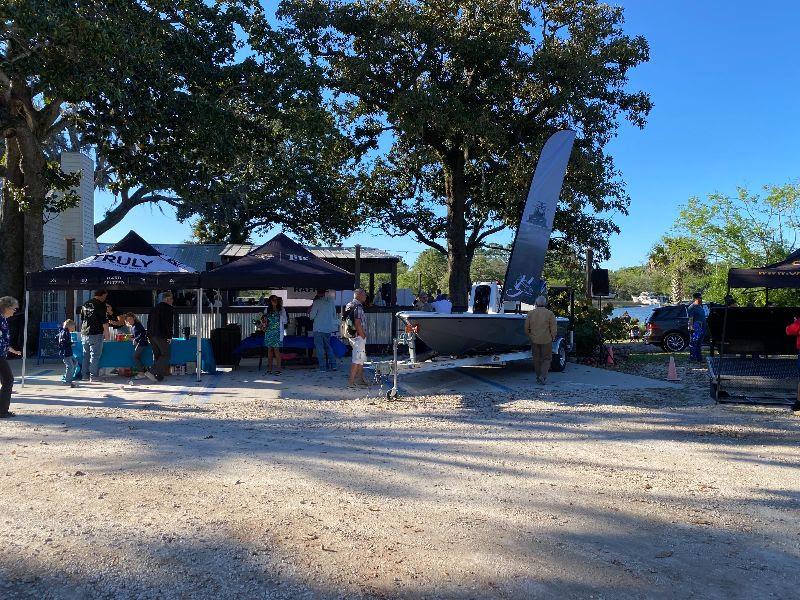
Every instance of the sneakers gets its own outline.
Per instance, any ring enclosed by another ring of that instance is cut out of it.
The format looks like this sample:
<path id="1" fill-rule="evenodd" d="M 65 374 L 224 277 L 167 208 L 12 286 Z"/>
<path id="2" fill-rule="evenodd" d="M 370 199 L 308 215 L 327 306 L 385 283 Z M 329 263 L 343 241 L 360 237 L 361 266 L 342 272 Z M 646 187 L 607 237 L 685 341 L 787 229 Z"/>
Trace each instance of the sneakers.
<path id="1" fill-rule="evenodd" d="M 800 400 L 799 400 L 795 402 L 792 407 L 792 411 L 796 412 L 800 412 Z"/>
<path id="2" fill-rule="evenodd" d="M 146 378 L 154 382 L 158 380 L 159 380 L 158 377 L 149 371 L 145 371 L 143 374 Z M 163 379 L 163 378 L 164 377 L 160 378 Z"/>
<path id="3" fill-rule="evenodd" d="M 4 413 L 0 413 L 0 418 L 12 418 L 16 416 L 16 414 L 12 412 L 6 412 Z"/>
<path id="4" fill-rule="evenodd" d="M 136 374 L 133 379 L 143 379 L 147 378 L 147 372 L 140 372 Z"/>

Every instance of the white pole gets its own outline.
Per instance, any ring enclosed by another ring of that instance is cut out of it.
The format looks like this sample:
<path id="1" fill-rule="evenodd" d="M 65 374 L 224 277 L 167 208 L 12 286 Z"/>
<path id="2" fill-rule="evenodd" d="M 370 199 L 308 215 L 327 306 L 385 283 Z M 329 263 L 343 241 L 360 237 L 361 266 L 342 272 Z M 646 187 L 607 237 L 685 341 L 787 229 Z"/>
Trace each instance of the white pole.
<path id="1" fill-rule="evenodd" d="M 30 292 L 26 288 L 25 295 L 24 326 L 22 356 L 22 366 L 21 387 L 24 388 L 26 376 L 26 361 L 27 357 L 28 335 L 29 306 Z"/>
<path id="2" fill-rule="evenodd" d="M 201 328 L 202 322 L 203 292 L 202 288 L 197 289 L 197 303 L 196 326 L 196 379 L 199 383 L 201 380 L 202 341 L 202 332 Z"/>

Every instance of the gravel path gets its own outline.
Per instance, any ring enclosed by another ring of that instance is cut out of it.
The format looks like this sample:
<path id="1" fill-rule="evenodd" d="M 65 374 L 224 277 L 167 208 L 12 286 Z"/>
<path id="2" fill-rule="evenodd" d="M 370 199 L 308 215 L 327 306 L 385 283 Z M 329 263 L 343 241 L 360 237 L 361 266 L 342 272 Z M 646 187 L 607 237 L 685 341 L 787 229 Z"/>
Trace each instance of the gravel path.
<path id="1" fill-rule="evenodd" d="M 121 387 L 110 383 L 86 386 L 71 394 L 42 380 L 16 399 L 19 418 L 0 423 L 0 597 L 5 598 L 734 598 L 796 598 L 800 584 L 800 419 L 781 409 L 711 406 L 704 390 L 568 391 L 537 389 L 491 394 L 407 398 L 393 403 L 340 393 L 327 381 L 331 399 L 311 401 L 285 391 L 308 383 L 309 373 L 289 371 L 281 385 L 240 372 L 219 377 L 199 390 L 190 385 Z"/>

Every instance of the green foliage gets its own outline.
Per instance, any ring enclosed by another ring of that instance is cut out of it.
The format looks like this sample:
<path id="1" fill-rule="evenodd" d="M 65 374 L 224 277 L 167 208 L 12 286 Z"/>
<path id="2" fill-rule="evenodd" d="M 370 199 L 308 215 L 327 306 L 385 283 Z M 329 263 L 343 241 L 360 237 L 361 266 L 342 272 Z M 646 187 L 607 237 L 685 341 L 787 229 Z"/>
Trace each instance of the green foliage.
<path id="1" fill-rule="evenodd" d="M 727 273 L 729 268 L 755 267 L 767 265 L 782 260 L 797 246 L 796 233 L 800 227 L 800 183 L 788 183 L 781 186 L 765 186 L 762 194 L 754 193 L 743 187 L 738 188 L 735 196 L 731 197 L 717 193 L 709 195 L 705 198 L 693 197 L 681 211 L 675 226 L 676 230 L 697 240 L 713 263 L 707 284 L 706 299 L 717 302 L 723 302 L 727 289 Z M 733 290 L 732 294 L 742 306 L 750 303 L 763 304 L 765 297 L 763 290 Z M 783 305 L 799 305 L 800 295 L 797 290 L 771 290 L 770 300 Z"/>
<path id="2" fill-rule="evenodd" d="M 272 28 L 258 3 L 246 1 L 208 3 L 201 0 L 112 0 L 44 3 L 13 0 L 0 4 L 0 20 L 13 35 L 0 33 L 0 90 L 13 92 L 0 94 L 0 127 L 5 131 L 30 130 L 40 143 L 22 148 L 23 156 L 64 147 L 94 153 L 103 172 L 97 182 L 114 193 L 117 199 L 101 223 L 100 232 L 118 223 L 131 208 L 144 203 L 167 203 L 177 208 L 180 221 L 198 216 L 220 235 L 225 229 L 240 239 L 278 224 L 304 240 L 330 242 L 357 228 L 360 218 L 346 178 L 354 147 L 338 129 L 320 97 L 320 70 L 307 68 L 284 36 Z M 26 195 L 35 211 L 43 207 L 45 194 L 67 183 L 34 167 L 25 171 L 44 175 L 32 189 L 45 190 L 36 198 Z M 66 208 L 63 194 L 58 204 L 44 207 L 49 210 Z M 20 119 L 5 104 L 22 106 Z"/>
<path id="3" fill-rule="evenodd" d="M 447 261 L 446 257 L 436 250 L 430 249 L 426 249 L 420 253 L 411 268 L 401 275 L 398 276 L 398 287 L 403 288 L 411 288 L 416 294 L 419 284 L 419 277 L 422 273 L 422 290 L 428 292 L 433 292 L 437 289 L 447 290 Z"/>
<path id="4" fill-rule="evenodd" d="M 504 249 L 481 248 L 476 251 L 470 267 L 470 277 L 472 282 L 489 281 L 503 281 L 508 267 L 509 252 Z"/>
<path id="5" fill-rule="evenodd" d="M 651 269 L 643 265 L 638 266 L 625 267 L 609 272 L 611 290 L 615 293 L 618 300 L 631 300 L 631 296 L 638 295 L 645 290 L 661 295 L 667 295 L 671 292 L 669 279 L 663 271 L 655 269 Z"/>
<path id="6" fill-rule="evenodd" d="M 416 291 L 419 284 L 419 273 L 422 273 L 422 291 L 434 292 L 438 288 L 448 293 L 447 258 L 442 253 L 432 249 L 426 249 L 420 253 L 415 262 L 406 272 L 398 276 L 398 286 L 409 288 Z M 487 281 L 503 281 L 507 267 L 508 254 L 505 250 L 482 248 L 477 251 L 470 270 L 470 282 Z"/>
<path id="7" fill-rule="evenodd" d="M 323 69 L 339 115 L 364 150 L 371 150 L 363 164 L 355 190 L 375 221 L 391 235 L 408 235 L 450 257 L 449 286 L 457 301 L 465 301 L 470 265 L 477 249 L 495 232 L 518 224 L 532 171 L 545 140 L 557 129 L 572 127 L 579 132 L 554 227 L 562 235 L 556 243 L 595 247 L 600 257 L 607 253 L 607 236 L 619 230 L 607 214 L 626 211 L 628 198 L 612 160 L 603 150 L 619 125 L 620 115 L 641 128 L 652 105 L 646 93 L 627 90 L 628 71 L 648 59 L 649 49 L 644 38 L 627 36 L 622 30 L 623 10 L 595 0 L 471 0 L 460 2 L 282 0 L 278 14 L 286 23 L 285 33 L 309 58 L 309 67 Z"/>
<path id="8" fill-rule="evenodd" d="M 545 256 L 545 261 L 543 269 L 543 278 L 550 287 L 557 286 L 566 286 L 571 287 L 579 293 L 585 288 L 585 259 L 580 256 L 569 246 L 559 244 L 550 248 Z"/>
<path id="9" fill-rule="evenodd" d="M 693 237 L 683 236 L 672 237 L 666 236 L 651 249 L 648 258 L 648 265 L 651 271 L 664 273 L 670 278 L 672 302 L 680 302 L 686 298 L 686 276 L 703 274 L 710 268 L 705 248 Z"/>
<path id="10" fill-rule="evenodd" d="M 607 304 L 600 309 L 595 305 L 587 301 L 576 302 L 574 326 L 576 354 L 583 357 L 593 355 L 597 350 L 601 342 L 619 341 L 628 339 L 630 330 L 630 322 L 622 317 L 612 317 L 613 305 Z"/>

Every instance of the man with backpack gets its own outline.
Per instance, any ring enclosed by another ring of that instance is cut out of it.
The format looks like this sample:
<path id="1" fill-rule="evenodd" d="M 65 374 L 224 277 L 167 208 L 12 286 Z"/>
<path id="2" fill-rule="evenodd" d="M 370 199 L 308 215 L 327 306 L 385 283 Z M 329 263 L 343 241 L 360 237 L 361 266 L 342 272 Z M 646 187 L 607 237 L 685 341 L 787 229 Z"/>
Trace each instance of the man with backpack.
<path id="1" fill-rule="evenodd" d="M 367 295 L 365 289 L 359 288 L 354 291 L 354 299 L 347 304 L 343 313 L 343 333 L 353 348 L 352 355 L 352 362 L 349 377 L 348 388 L 369 387 L 369 383 L 365 379 L 363 370 L 366 359 L 366 341 L 367 335 L 363 304 L 366 300 Z"/>
<path id="2" fill-rule="evenodd" d="M 104 335 L 107 324 L 107 313 L 106 300 L 109 293 L 105 290 L 97 290 L 91 299 L 81 307 L 81 337 L 83 352 L 83 356 L 81 372 L 83 381 L 88 382 L 96 381 L 99 375 L 99 366 L 103 348 Z"/>

